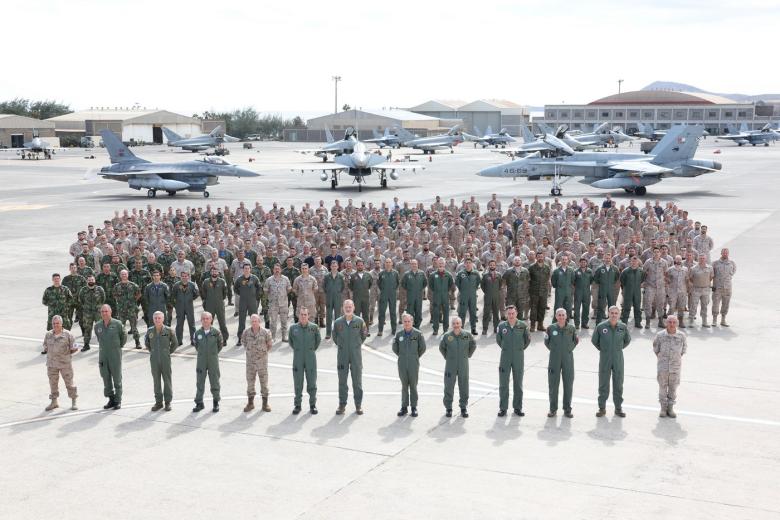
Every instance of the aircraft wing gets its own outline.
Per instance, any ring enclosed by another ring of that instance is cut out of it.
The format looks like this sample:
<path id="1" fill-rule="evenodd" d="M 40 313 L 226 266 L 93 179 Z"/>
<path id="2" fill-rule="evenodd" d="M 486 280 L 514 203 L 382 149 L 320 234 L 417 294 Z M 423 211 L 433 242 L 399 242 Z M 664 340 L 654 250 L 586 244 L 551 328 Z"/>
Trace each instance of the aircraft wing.
<path id="1" fill-rule="evenodd" d="M 402 163 L 386 163 L 388 162 L 372 167 L 373 171 L 374 170 L 385 172 L 391 172 L 395 171 L 402 172 L 415 172 L 419 170 L 424 170 L 426 167 L 419 165 L 414 165 Z"/>
<path id="2" fill-rule="evenodd" d="M 323 164 L 322 166 L 314 167 L 309 165 L 301 167 L 295 167 L 290 169 L 291 172 L 304 174 L 305 173 L 318 173 L 339 172 L 349 169 L 341 165 L 335 164 Z"/>
<path id="3" fill-rule="evenodd" d="M 621 176 L 621 174 L 639 174 L 639 176 L 659 176 L 673 172 L 673 169 L 660 166 L 653 164 L 648 161 L 624 161 L 610 164 L 609 169 L 612 171 L 617 172 L 617 176 Z"/>

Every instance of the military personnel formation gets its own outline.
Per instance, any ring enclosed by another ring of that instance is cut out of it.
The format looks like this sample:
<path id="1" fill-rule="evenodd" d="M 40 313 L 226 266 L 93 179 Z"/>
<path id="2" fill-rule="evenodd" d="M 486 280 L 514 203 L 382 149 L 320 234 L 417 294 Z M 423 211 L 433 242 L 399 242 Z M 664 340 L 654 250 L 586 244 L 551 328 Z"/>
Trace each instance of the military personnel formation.
<path id="1" fill-rule="evenodd" d="M 47 331 L 43 344 L 51 390 L 48 411 L 59 407 L 58 380 L 63 379 L 74 410 L 77 397 L 71 358 L 78 350 L 71 328 L 77 322 L 82 331 L 82 352 L 91 350 L 94 335 L 99 346 L 98 362 L 108 409 L 122 408 L 122 353 L 130 335 L 136 348 L 149 351 L 155 402 L 152 411 L 172 409 L 171 357 L 187 336 L 197 352 L 195 412 L 203 411 L 207 378 L 214 413 L 220 406 L 220 353 L 230 337 L 226 315 L 237 318 L 236 345 L 246 351 L 247 413 L 255 408 L 256 384 L 259 379 L 262 411 L 269 412 L 268 356 L 277 342 L 288 343 L 293 352 L 294 414 L 300 414 L 305 380 L 310 413 L 317 414 L 317 350 L 323 340 L 337 346 L 338 414 L 345 414 L 351 384 L 355 413 L 363 415 L 362 346 L 373 331 L 381 338 L 389 329 L 401 384 L 401 415 L 417 416 L 420 358 L 427 352 L 426 337 L 420 329 L 427 319 L 444 361 L 444 405 L 446 417 L 452 417 L 456 382 L 461 417 L 468 417 L 469 359 L 477 348 L 476 338 L 492 336 L 499 349 L 499 417 L 507 415 L 512 379 L 512 412 L 523 417 L 524 351 L 531 345 L 533 333 L 541 333 L 548 352 L 549 418 L 557 415 L 559 386 L 563 380 L 562 410 L 571 419 L 574 372 L 573 351 L 594 319 L 591 343 L 599 352 L 598 417 L 604 416 L 611 389 L 616 416 L 623 417 L 623 349 L 630 344 L 629 319 L 637 329 L 658 327 L 652 347 L 657 357 L 660 416 L 673 418 L 681 365 L 688 341 L 681 328 L 726 326 L 736 266 L 725 247 L 713 262 L 714 243 L 706 227 L 673 202 L 618 205 L 613 201 L 512 201 L 505 209 L 495 193 L 484 207 L 474 200 L 422 203 L 345 204 L 292 206 L 203 208 L 126 210 L 78 234 L 69 251 L 71 259 L 67 276 L 55 273 L 41 300 L 48 310 Z M 139 311 L 146 328 L 143 339 L 139 330 Z M 197 325 L 195 307 L 200 299 L 202 307 Z"/>

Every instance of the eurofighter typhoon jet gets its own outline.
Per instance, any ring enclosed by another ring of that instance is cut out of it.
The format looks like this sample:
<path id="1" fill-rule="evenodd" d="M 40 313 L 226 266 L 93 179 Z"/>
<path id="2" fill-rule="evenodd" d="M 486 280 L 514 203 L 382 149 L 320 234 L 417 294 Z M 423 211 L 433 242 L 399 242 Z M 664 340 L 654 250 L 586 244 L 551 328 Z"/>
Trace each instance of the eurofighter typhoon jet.
<path id="1" fill-rule="evenodd" d="M 170 128 L 163 127 L 163 132 L 166 137 L 168 147 L 178 147 L 184 150 L 194 152 L 204 151 L 210 148 L 215 148 L 221 145 L 225 142 L 236 142 L 240 140 L 225 134 L 220 125 L 215 128 L 208 134 L 187 138 L 182 137 L 174 132 Z"/>
<path id="2" fill-rule="evenodd" d="M 704 127 L 679 125 L 671 128 L 649 155 L 643 154 L 591 152 L 562 152 L 555 156 L 546 156 L 536 153 L 514 161 L 480 170 L 477 175 L 491 177 L 525 177 L 529 180 L 539 180 L 543 177 L 553 179 L 551 194 L 555 196 L 561 195 L 561 184 L 573 177 L 582 177 L 580 182 L 600 189 L 623 189 L 627 192 L 641 196 L 646 194 L 648 186 L 657 183 L 666 178 L 683 177 L 694 177 L 722 169 L 719 162 L 693 158 Z"/>
<path id="3" fill-rule="evenodd" d="M 240 168 L 229 163 L 220 157 L 208 156 L 200 160 L 171 163 L 155 163 L 137 157 L 128 149 L 112 131 L 103 129 L 100 133 L 111 160 L 111 165 L 103 167 L 95 174 L 100 177 L 128 183 L 129 187 L 136 190 L 147 189 L 147 197 L 154 198 L 158 189 L 167 192 L 169 196 L 173 196 L 179 191 L 202 192 L 205 198 L 210 197 L 207 187 L 219 184 L 218 177 L 222 176 L 243 177 L 256 177 L 260 175 L 255 172 Z"/>

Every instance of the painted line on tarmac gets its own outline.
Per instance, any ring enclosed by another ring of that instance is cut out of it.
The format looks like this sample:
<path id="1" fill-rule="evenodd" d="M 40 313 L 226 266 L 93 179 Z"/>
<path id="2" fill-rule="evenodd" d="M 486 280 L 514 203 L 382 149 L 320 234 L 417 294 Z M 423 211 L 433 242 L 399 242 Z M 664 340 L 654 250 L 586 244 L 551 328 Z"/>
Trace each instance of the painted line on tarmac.
<path id="1" fill-rule="evenodd" d="M 690 411 L 678 409 L 678 412 L 687 416 L 698 417 L 733 422 L 769 426 L 780 427 L 780 421 L 727 415 L 714 413 Z M 525 390 L 524 397 L 533 400 L 548 400 L 547 394 L 542 392 Z M 624 404 L 623 408 L 644 411 L 656 412 L 658 408 L 654 406 L 638 405 L 628 405 Z M 39 343 L 40 339 L 0 334 L 0 339 L 11 339 Z M 398 381 L 395 377 L 363 373 L 366 378 L 393 381 Z M 390 356 L 363 345 L 363 349 L 386 359 L 395 360 Z M 573 398 L 574 402 L 585 404 L 597 404 L 596 400 Z M 245 360 L 226 358 L 219 358 L 223 361 L 238 364 L 245 364 Z M 172 357 L 197 358 L 194 354 L 177 353 L 173 352 Z M 269 363 L 270 367 L 291 369 L 293 366 L 274 363 Z M 126 347 L 122 349 L 129 352 L 148 353 L 143 349 L 137 349 L 130 347 Z M 420 371 L 436 375 L 444 375 L 440 372 L 421 367 Z M 320 373 L 337 374 L 337 370 L 317 368 Z M 488 387 L 495 391 L 495 386 L 470 380 L 471 383 Z M 433 385 L 439 385 L 439 383 L 420 381 L 418 384 Z M 369 395 L 385 395 L 382 393 L 371 394 L 364 392 Z M 390 392 L 389 395 L 397 395 L 397 392 Z M 4 424 L 0 424 L 0 429 L 7 426 Z M 142 404 L 130 406 L 144 406 Z M 487 392 L 482 397 L 491 393 Z M 442 395 L 437 393 L 432 395 Z"/>
<path id="2" fill-rule="evenodd" d="M 112 414 L 114 410 L 106 410 L 101 407 L 83 410 L 71 411 L 65 411 L 61 413 L 55 413 L 35 418 L 3 423 L 0 424 L 0 429 L 12 428 L 12 427 L 49 421 L 60 419 L 72 418 L 86 415 L 97 414 Z M 155 404 L 153 401 L 128 404 L 122 404 L 121 410 L 128 409 L 135 409 L 149 407 Z M 373 396 L 383 396 L 398 397 L 400 392 L 379 391 L 377 392 L 364 392 L 364 395 Z M 221 401 L 230 400 L 246 401 L 246 395 L 238 395 L 236 396 L 225 396 L 221 397 Z M 271 394 L 270 396 L 274 398 L 294 398 L 294 393 L 283 393 L 279 394 Z M 176 404 L 194 403 L 194 398 L 186 399 L 175 399 L 170 402 Z M 338 396 L 338 392 L 330 391 L 318 391 L 316 396 Z M 435 392 L 418 392 L 418 396 L 441 397 L 441 393 Z M 484 397 L 491 394 L 479 394 L 472 396 L 476 399 Z M 212 413 L 205 408 L 202 413 Z M 160 415 L 165 416 L 166 412 L 161 411 Z M 187 426 L 185 422 L 180 424 Z M 194 413 L 190 414 L 195 417 Z"/>

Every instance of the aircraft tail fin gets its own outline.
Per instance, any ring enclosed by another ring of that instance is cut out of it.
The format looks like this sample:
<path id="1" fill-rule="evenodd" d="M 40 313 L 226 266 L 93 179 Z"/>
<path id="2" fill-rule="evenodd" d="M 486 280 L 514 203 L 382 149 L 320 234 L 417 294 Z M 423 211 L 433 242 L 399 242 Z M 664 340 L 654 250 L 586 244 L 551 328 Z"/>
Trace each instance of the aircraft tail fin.
<path id="1" fill-rule="evenodd" d="M 700 137 L 702 136 L 704 128 L 699 125 L 690 126 L 686 125 L 674 125 L 668 130 L 666 134 L 653 149 L 652 153 L 654 157 L 651 162 L 657 165 L 665 164 L 670 162 L 687 160 L 693 158 L 698 147 Z"/>
<path id="2" fill-rule="evenodd" d="M 451 135 L 450 136 L 459 134 L 460 132 L 460 125 L 456 125 L 452 127 L 451 127 L 447 133 L 447 135 Z"/>
<path id="3" fill-rule="evenodd" d="M 749 131 L 748 125 L 746 122 L 742 122 L 739 129 L 740 132 L 745 133 Z"/>
<path id="4" fill-rule="evenodd" d="M 535 136 L 533 134 L 530 130 L 525 124 L 520 124 L 521 135 L 525 143 L 530 143 L 536 140 Z"/>
<path id="5" fill-rule="evenodd" d="M 547 135 L 554 135 L 555 133 L 547 124 L 543 122 L 539 122 L 538 125 L 542 132 Z"/>
<path id="6" fill-rule="evenodd" d="M 379 139 L 380 138 L 380 134 L 375 130 L 377 129 L 372 129 L 373 138 L 375 139 Z"/>
<path id="7" fill-rule="evenodd" d="M 604 132 L 609 129 L 608 128 L 609 123 L 607 122 L 603 122 L 605 123 L 598 124 L 594 124 L 593 134 L 594 133 L 596 134 Z"/>
<path id="8" fill-rule="evenodd" d="M 332 134 L 329 128 L 327 127 L 325 127 L 325 131 L 326 137 L 327 142 L 330 143 L 334 142 L 334 139 Z"/>
<path id="9" fill-rule="evenodd" d="M 214 137 L 219 137 L 224 135 L 224 132 L 221 125 L 219 125 L 213 129 L 209 134 L 209 136 Z"/>
<path id="10" fill-rule="evenodd" d="M 479 137 L 482 137 L 483 135 L 480 131 L 479 127 L 477 125 L 473 125 L 474 134 Z"/>
<path id="11" fill-rule="evenodd" d="M 166 127 L 163 127 L 162 130 L 166 138 L 167 142 L 174 142 L 183 139 L 181 136 L 173 131 Z"/>
<path id="12" fill-rule="evenodd" d="M 492 135 L 493 131 L 492 130 L 492 126 L 490 125 L 489 124 L 486 130 L 486 134 L 484 134 L 488 136 Z"/>
<path id="13" fill-rule="evenodd" d="M 142 160 L 135 156 L 123 142 L 111 131 L 107 129 L 100 130 L 100 134 L 104 145 L 109 154 L 110 158 L 112 164 L 121 163 L 138 162 Z"/>

